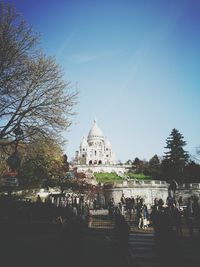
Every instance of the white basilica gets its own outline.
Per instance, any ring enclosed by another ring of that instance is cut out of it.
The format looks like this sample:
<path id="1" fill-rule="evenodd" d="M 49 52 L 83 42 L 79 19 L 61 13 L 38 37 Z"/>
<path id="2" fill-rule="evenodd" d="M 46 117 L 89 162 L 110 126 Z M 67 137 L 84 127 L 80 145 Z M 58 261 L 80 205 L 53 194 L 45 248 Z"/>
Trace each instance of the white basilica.
<path id="1" fill-rule="evenodd" d="M 115 156 L 112 149 L 111 145 L 109 141 L 103 134 L 101 130 L 98 126 L 96 121 L 94 121 L 94 123 L 88 135 L 87 140 L 84 137 L 80 145 L 79 151 L 76 151 L 75 161 L 79 164 L 84 165 L 111 165 L 116 164 Z"/>

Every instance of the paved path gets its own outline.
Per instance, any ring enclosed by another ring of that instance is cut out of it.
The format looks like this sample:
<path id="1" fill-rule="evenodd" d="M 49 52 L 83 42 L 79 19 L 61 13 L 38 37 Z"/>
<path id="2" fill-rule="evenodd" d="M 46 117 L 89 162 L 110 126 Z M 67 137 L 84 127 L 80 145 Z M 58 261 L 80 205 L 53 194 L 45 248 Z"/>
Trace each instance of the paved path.
<path id="1" fill-rule="evenodd" d="M 195 231 L 195 238 L 189 238 L 188 235 L 178 239 L 176 244 L 177 248 L 175 258 L 170 257 L 168 248 L 166 248 L 165 253 L 161 256 L 155 248 L 154 235 L 152 229 L 144 230 L 139 230 L 133 227 L 132 231 L 129 238 L 129 248 L 123 256 L 121 251 L 117 249 L 113 243 L 113 224 L 108 217 L 106 210 L 94 212 L 92 228 L 85 229 L 83 238 L 81 244 L 71 244 L 67 234 L 64 238 L 62 229 L 53 229 L 56 227 L 52 223 L 46 224 L 40 222 L 30 228 L 30 225 L 24 225 L 17 230 L 8 228 L 7 234 L 2 229 L 0 244 L 1 257 L 0 264 L 4 267 L 22 266 L 52 267 L 58 266 L 83 267 L 150 267 L 200 267 L 200 238 Z M 98 228 L 98 218 L 100 220 Z M 72 249 L 71 245 L 75 246 Z"/>
<path id="2" fill-rule="evenodd" d="M 192 238 L 191 237 L 183 238 L 180 241 L 181 251 L 181 255 L 184 263 L 184 266 L 191 267 L 199 267 L 200 265 L 200 236 L 196 235 Z"/>
<path id="3" fill-rule="evenodd" d="M 112 248 L 112 238 L 113 232 L 109 229 L 90 229 L 92 228 L 85 230 L 85 234 L 81 255 L 81 262 L 80 267 L 85 267 L 83 266 L 90 267 L 118 267 L 115 261 L 114 252 Z M 119 267 L 123 267 L 125 266 L 121 266 Z"/>
<path id="4" fill-rule="evenodd" d="M 129 266 L 140 267 L 163 267 L 167 266 L 174 267 L 200 267 L 200 237 L 196 236 L 192 238 L 186 237 L 181 237 L 176 240 L 174 244 L 169 244 L 169 246 L 173 246 L 172 254 L 169 253 L 171 248 L 166 246 L 163 252 L 161 254 L 156 248 L 154 237 L 154 233 L 131 233 L 129 239 Z"/>

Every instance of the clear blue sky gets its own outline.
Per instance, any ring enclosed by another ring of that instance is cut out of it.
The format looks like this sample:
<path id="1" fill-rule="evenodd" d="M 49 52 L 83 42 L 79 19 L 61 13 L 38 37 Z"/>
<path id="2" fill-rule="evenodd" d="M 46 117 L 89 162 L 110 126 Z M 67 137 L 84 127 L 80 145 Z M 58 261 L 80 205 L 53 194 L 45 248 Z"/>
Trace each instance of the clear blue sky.
<path id="1" fill-rule="evenodd" d="M 9 0 L 15 4 L 18 10 L 33 27 L 35 31 L 41 33 L 41 46 L 47 55 L 54 55 L 62 66 L 66 74 L 66 80 L 70 80 L 74 86 L 78 86 L 80 92 L 79 103 L 74 110 L 78 113 L 73 119 L 73 124 L 69 132 L 63 134 L 69 142 L 65 149 L 70 158 L 74 156 L 74 152 L 78 149 L 82 137 L 87 135 L 96 116 L 100 128 L 110 141 L 119 160 L 124 161 L 137 157 L 148 160 L 155 154 L 162 156 L 165 150 L 166 139 L 173 128 L 177 128 L 184 136 L 187 143 L 186 148 L 191 154 L 195 154 L 195 150 L 200 144 L 200 21 L 200 1 L 186 0 L 105 0 L 89 0 Z"/>

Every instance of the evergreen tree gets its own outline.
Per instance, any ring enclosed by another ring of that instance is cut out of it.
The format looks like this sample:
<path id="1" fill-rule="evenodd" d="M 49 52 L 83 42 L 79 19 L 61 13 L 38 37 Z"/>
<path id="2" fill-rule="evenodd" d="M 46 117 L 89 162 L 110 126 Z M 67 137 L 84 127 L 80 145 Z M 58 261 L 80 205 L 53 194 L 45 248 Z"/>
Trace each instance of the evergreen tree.
<path id="1" fill-rule="evenodd" d="M 183 182 L 184 176 L 184 169 L 187 163 L 189 158 L 188 154 L 183 148 L 186 144 L 186 142 L 182 139 L 184 139 L 183 135 L 176 129 L 174 128 L 171 133 L 169 137 L 167 138 L 166 143 L 167 144 L 165 148 L 169 150 L 165 153 L 164 159 L 162 163 L 162 170 L 164 178 L 170 182 L 170 181 L 175 180 L 178 182 Z"/>

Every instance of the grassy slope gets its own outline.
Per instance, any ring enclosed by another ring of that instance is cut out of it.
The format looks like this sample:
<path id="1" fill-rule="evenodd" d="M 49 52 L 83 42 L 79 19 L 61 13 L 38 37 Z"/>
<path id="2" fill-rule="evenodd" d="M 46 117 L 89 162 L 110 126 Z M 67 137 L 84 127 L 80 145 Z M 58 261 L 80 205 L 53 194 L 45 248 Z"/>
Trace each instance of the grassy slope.
<path id="1" fill-rule="evenodd" d="M 101 183 L 107 183 L 114 182 L 121 183 L 124 179 L 116 174 L 117 173 L 94 173 L 94 175 L 98 183 L 100 182 Z M 149 176 L 147 176 L 142 173 L 137 174 L 135 173 L 130 173 L 126 175 L 131 179 L 135 179 L 133 178 L 140 180 L 149 180 L 153 179 Z"/>
<path id="2" fill-rule="evenodd" d="M 134 179 L 134 178 L 138 180 L 150 180 L 153 178 L 150 176 L 148 176 L 142 173 L 129 173 L 128 175 L 130 179 Z"/>
<path id="3" fill-rule="evenodd" d="M 123 181 L 123 178 L 119 176 L 115 173 L 94 173 L 95 179 L 96 177 L 97 182 L 103 183 L 108 182 L 119 182 L 119 183 Z"/>

